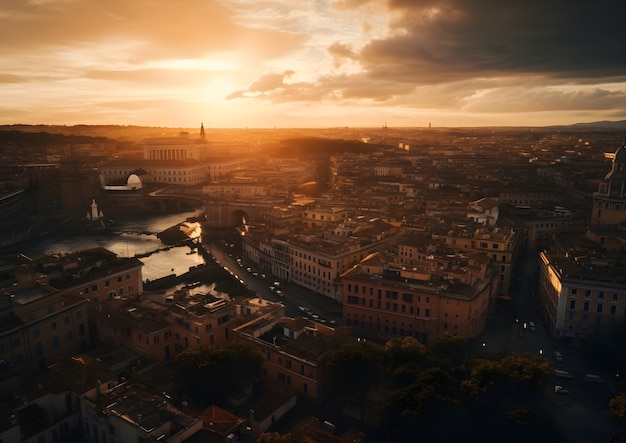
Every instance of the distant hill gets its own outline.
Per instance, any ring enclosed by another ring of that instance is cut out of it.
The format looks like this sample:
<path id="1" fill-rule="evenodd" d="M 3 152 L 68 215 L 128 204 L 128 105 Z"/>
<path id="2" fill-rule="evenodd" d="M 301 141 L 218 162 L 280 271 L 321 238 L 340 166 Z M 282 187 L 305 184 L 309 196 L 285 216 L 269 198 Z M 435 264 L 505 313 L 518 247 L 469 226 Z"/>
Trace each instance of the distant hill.
<path id="1" fill-rule="evenodd" d="M 575 129 L 601 130 L 622 131 L 626 131 L 626 120 L 621 120 L 619 121 L 602 121 L 583 123 L 577 123 L 568 126 Z"/>

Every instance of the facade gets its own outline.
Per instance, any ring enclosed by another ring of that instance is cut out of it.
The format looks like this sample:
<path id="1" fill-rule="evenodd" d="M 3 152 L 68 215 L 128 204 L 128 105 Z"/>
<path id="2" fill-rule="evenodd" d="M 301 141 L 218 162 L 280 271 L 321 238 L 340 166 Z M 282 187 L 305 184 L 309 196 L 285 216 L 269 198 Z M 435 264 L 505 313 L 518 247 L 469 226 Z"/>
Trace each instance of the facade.
<path id="1" fill-rule="evenodd" d="M 437 234 L 433 235 L 433 239 L 441 239 L 445 245 L 452 249 L 463 253 L 468 252 L 485 253 L 491 259 L 492 265 L 496 270 L 498 274 L 497 291 L 502 295 L 509 295 L 513 269 L 520 250 L 519 237 L 517 233 L 512 229 L 495 227 L 495 228 L 486 227 L 477 229 L 473 231 L 464 228 L 452 229 L 444 234 Z"/>
<path id="2" fill-rule="evenodd" d="M 3 326 L 0 335 L 0 359 L 20 369 L 43 370 L 63 356 L 68 357 L 87 350 L 92 345 L 89 333 L 87 311 L 89 302 L 82 298 L 61 293 L 40 282 L 35 281 L 17 284 L 10 289 L 5 288 L 5 293 L 10 294 L 11 304 L 2 319 Z"/>
<path id="3" fill-rule="evenodd" d="M 36 261 L 38 269 L 47 275 L 51 285 L 65 293 L 79 296 L 96 303 L 119 296 L 133 296 L 143 293 L 142 268 L 143 264 L 139 259 L 119 257 L 114 253 L 103 248 L 95 248 L 91 249 L 62 255 L 52 255 L 43 257 Z"/>
<path id="4" fill-rule="evenodd" d="M 304 318 L 295 318 L 285 317 L 279 320 L 265 317 L 255 319 L 236 328 L 236 335 L 257 347 L 265 355 L 264 374 L 271 380 L 276 380 L 292 388 L 297 392 L 311 398 L 317 398 L 321 392 L 321 387 L 324 371 L 324 360 L 329 351 L 340 343 L 346 338 L 348 331 L 342 328 L 334 329 Z"/>
<path id="5" fill-rule="evenodd" d="M 289 238 L 275 238 L 264 240 L 265 234 L 252 232 L 243 237 L 244 254 L 249 257 L 259 257 L 256 261 L 262 269 L 269 271 L 283 281 L 295 283 L 316 293 L 340 302 L 342 289 L 340 278 L 341 274 L 372 253 L 393 247 L 398 239 L 392 227 L 383 223 L 373 223 L 367 229 L 363 229 L 359 234 L 359 229 L 350 230 L 349 234 L 339 235 L 335 232 L 320 233 L 316 235 L 295 235 Z M 267 269 L 261 267 L 264 263 L 268 265 Z"/>
<path id="6" fill-rule="evenodd" d="M 600 181 L 598 191 L 594 193 L 593 206 L 594 206 L 591 218 L 591 224 L 618 224 L 626 221 L 626 138 L 623 146 L 617 149 L 613 158 L 611 171 Z"/>
<path id="7" fill-rule="evenodd" d="M 608 335 L 610 328 L 626 321 L 626 269 L 615 260 L 597 259 L 582 254 L 578 256 L 564 252 L 552 253 L 544 251 L 540 253 L 540 270 L 539 293 L 544 311 L 545 323 L 554 338 L 574 343 L 580 343 L 593 334 Z"/>
<path id="8" fill-rule="evenodd" d="M 222 344 L 229 339 L 236 320 L 235 316 L 236 308 L 232 302 L 209 294 L 188 294 L 184 291 L 177 294 L 168 310 L 168 320 L 172 325 L 174 349 L 176 353 L 200 345 L 216 346 Z"/>
<path id="9" fill-rule="evenodd" d="M 451 259 L 443 264 L 444 272 L 437 267 L 393 265 L 393 258 L 371 257 L 343 276 L 343 323 L 362 334 L 389 337 L 411 336 L 428 345 L 446 336 L 475 337 L 481 333 L 486 325 L 497 290 L 497 277 L 489 265 L 489 259 L 483 254 L 476 254 L 468 260 Z"/>

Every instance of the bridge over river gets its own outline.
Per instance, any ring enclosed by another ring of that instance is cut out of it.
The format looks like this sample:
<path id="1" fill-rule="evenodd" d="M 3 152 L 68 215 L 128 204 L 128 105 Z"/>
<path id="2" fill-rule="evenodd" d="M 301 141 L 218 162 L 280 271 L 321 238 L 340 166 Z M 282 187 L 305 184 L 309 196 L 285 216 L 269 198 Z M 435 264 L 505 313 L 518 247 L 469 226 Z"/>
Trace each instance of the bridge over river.
<path id="1" fill-rule="evenodd" d="M 118 204 L 122 210 L 127 209 L 135 212 L 140 211 L 151 213 L 182 212 L 197 209 L 204 209 L 206 216 L 206 223 L 208 227 L 217 228 L 235 227 L 241 225 L 243 220 L 261 220 L 263 215 L 277 205 L 284 205 L 284 198 L 269 198 L 265 197 L 247 198 L 213 198 L 199 194 L 185 194 L 173 189 L 169 192 L 165 189 L 148 193 L 122 193 L 108 194 L 108 199 Z"/>

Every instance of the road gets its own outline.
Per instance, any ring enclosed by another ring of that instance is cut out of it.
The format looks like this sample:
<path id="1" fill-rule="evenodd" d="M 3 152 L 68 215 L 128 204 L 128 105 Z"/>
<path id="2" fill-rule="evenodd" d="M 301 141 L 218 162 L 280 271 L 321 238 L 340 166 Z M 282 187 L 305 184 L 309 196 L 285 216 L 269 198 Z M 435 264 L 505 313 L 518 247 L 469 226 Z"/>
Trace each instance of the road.
<path id="1" fill-rule="evenodd" d="M 487 353 L 530 353 L 544 356 L 549 359 L 554 369 L 568 372 L 572 378 L 553 377 L 546 386 L 543 405 L 552 414 L 568 443 L 607 442 L 610 436 L 622 434 L 626 431 L 625 427 L 610 416 L 608 402 L 617 391 L 617 385 L 614 375 L 602 374 L 601 382 L 585 381 L 585 373 L 594 372 L 577 347 L 566 347 L 555 342 L 543 324 L 538 297 L 538 264 L 536 255 L 527 255 L 521 264 L 519 273 L 514 277 L 515 281 L 511 300 L 498 300 L 494 314 L 487 328 L 476 343 L 480 351 Z M 569 390 L 571 394 L 556 394 L 553 387 L 558 384 Z M 563 356 L 563 361 L 558 363 L 554 353 L 557 349 Z M 535 332 L 530 330 L 529 321 L 535 322 Z"/>
<path id="2" fill-rule="evenodd" d="M 236 254 L 227 247 L 214 242 L 205 245 L 209 252 L 228 270 L 232 272 L 249 288 L 261 297 L 268 300 L 282 302 L 285 306 L 285 315 L 292 317 L 307 316 L 299 307 L 304 307 L 311 313 L 319 316 L 320 320 L 331 326 L 340 324 L 342 317 L 342 308 L 340 304 L 323 296 L 316 294 L 296 285 L 281 281 L 278 288 L 281 292 L 280 297 L 275 290 L 270 290 L 270 286 L 274 286 L 274 282 L 280 281 L 274 276 L 268 275 L 263 278 L 259 277 L 265 271 L 257 270 L 253 264 L 247 264 L 243 259 L 238 263 Z M 259 276 L 254 277 L 255 271 Z M 250 267 L 250 272 L 246 269 Z"/>

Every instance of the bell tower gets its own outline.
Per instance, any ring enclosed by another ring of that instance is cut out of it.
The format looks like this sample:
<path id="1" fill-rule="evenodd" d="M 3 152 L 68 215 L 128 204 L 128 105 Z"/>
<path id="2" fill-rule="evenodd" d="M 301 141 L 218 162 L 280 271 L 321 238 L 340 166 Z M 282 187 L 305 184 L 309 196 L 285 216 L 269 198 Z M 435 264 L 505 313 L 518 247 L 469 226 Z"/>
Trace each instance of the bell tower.
<path id="1" fill-rule="evenodd" d="M 598 190 L 593 196 L 593 211 L 591 217 L 591 225 L 597 225 L 618 224 L 626 221 L 626 136 L 623 144 L 615 153 L 612 162 L 612 169 L 600 182 Z"/>

